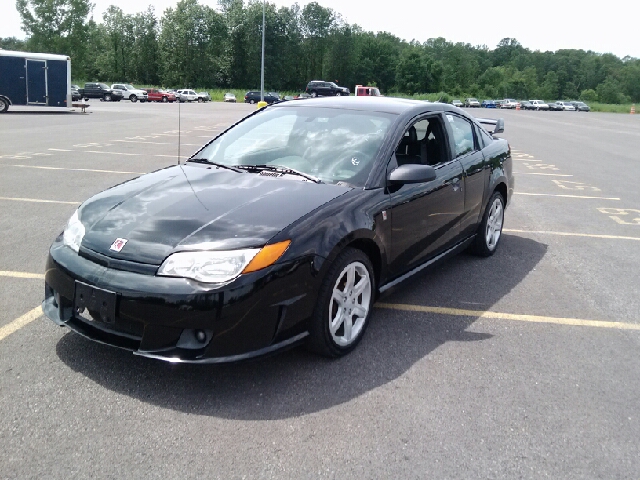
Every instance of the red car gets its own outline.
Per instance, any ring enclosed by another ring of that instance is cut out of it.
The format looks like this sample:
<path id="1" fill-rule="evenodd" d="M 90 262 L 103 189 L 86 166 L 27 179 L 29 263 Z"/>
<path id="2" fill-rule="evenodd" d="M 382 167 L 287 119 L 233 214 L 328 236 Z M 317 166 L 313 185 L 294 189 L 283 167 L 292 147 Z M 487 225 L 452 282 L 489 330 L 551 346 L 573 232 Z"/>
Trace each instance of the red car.
<path id="1" fill-rule="evenodd" d="M 153 101 L 166 103 L 167 102 L 173 103 L 177 100 L 174 94 L 158 89 L 148 88 L 143 90 L 147 91 L 148 96 L 147 98 L 149 102 Z"/>

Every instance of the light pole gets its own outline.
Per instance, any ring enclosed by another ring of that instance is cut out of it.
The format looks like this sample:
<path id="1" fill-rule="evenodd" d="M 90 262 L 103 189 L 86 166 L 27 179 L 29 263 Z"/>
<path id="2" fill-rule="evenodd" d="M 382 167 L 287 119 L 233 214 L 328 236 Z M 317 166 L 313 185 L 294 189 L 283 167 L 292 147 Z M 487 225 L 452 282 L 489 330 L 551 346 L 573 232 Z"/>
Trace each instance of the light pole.
<path id="1" fill-rule="evenodd" d="M 264 68 L 265 46 L 265 4 L 266 0 L 263 0 L 263 12 L 262 35 L 262 46 L 261 69 L 261 93 L 260 102 L 264 101 Z"/>

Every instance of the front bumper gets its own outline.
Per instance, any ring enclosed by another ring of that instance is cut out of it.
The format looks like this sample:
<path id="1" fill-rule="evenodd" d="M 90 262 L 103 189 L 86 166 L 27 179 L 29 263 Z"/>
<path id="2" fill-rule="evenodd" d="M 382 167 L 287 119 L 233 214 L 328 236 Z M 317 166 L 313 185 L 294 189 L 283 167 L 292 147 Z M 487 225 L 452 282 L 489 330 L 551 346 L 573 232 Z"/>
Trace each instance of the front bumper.
<path id="1" fill-rule="evenodd" d="M 313 312 L 320 279 L 316 267 L 320 262 L 312 257 L 275 265 L 258 272 L 241 276 L 230 283 L 220 286 L 205 285 L 188 279 L 164 277 L 109 268 L 83 257 L 62 244 L 59 238 L 50 248 L 45 277 L 45 297 L 42 306 L 44 312 L 52 321 L 94 341 L 132 351 L 137 355 L 179 363 L 217 363 L 237 361 L 267 354 L 300 343 L 307 335 L 307 320 Z M 82 311 L 81 294 L 89 291 L 94 292 L 93 315 Z M 112 312 L 116 315 L 101 315 L 100 304 Z"/>

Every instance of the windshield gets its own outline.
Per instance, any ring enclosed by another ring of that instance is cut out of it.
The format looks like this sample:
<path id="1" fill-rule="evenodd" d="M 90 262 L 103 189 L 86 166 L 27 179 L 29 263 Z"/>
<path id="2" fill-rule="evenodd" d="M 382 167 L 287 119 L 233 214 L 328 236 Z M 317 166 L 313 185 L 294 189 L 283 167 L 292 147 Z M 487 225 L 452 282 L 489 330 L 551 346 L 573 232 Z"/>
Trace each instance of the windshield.
<path id="1" fill-rule="evenodd" d="M 291 168 L 317 178 L 326 183 L 344 182 L 356 186 L 364 186 L 373 165 L 373 161 L 396 115 L 377 112 L 365 112 L 339 109 L 310 107 L 268 109 L 246 120 L 219 137 L 197 154 L 198 158 L 225 165 L 277 165 Z"/>
<path id="2" fill-rule="evenodd" d="M 133 90 L 136 88 L 134 87 L 130 84 L 126 84 L 125 87 L 128 90 Z"/>

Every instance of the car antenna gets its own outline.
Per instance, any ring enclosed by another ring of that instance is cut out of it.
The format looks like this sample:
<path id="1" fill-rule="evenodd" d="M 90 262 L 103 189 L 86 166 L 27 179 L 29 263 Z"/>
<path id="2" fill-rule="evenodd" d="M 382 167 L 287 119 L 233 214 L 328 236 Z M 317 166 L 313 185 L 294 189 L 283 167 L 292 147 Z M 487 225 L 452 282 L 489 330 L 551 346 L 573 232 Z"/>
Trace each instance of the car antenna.
<path id="1" fill-rule="evenodd" d="M 178 99 L 178 114 L 179 112 L 178 119 L 178 155 L 177 162 L 179 166 L 180 164 L 180 158 L 181 160 L 180 154 L 181 134 L 181 110 L 180 105 L 181 103 Z"/>

